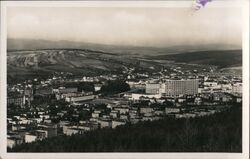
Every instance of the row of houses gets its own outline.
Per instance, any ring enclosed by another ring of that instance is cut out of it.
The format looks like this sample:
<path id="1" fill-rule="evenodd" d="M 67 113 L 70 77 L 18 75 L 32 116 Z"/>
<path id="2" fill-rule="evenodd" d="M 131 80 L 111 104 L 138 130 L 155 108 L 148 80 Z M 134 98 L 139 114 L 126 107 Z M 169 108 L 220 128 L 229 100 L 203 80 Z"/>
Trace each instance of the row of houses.
<path id="1" fill-rule="evenodd" d="M 48 124 L 42 123 L 44 124 L 39 124 L 35 126 L 33 126 L 29 124 L 20 124 L 12 125 L 12 128 L 8 130 L 7 139 L 7 146 L 10 148 L 23 143 L 29 143 L 34 142 L 39 140 L 43 140 L 43 139 L 52 137 L 57 136 L 58 128 L 56 124 Z"/>

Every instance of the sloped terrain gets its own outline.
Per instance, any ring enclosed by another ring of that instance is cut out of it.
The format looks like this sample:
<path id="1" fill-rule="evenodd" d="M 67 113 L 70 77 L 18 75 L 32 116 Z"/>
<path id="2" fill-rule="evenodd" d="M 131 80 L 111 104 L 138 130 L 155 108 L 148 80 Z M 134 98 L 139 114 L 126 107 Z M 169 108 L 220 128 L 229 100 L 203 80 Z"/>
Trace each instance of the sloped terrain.
<path id="1" fill-rule="evenodd" d="M 133 65 L 135 60 L 132 60 L 128 58 L 124 58 L 120 56 L 113 54 L 95 51 L 89 50 L 64 49 L 51 49 L 49 50 L 25 51 L 20 51 L 8 52 L 7 65 L 8 63 L 8 76 L 31 75 L 54 72 L 68 72 L 80 74 L 87 74 L 111 72 L 116 71 L 120 71 L 124 69 L 124 66 Z"/>
<path id="2" fill-rule="evenodd" d="M 209 65 L 213 65 L 217 66 L 221 68 L 236 66 L 242 66 L 242 50 L 227 50 L 221 51 L 223 50 L 217 51 L 202 51 L 192 52 L 173 54 L 169 55 L 165 55 L 155 56 L 155 59 L 159 59 L 164 60 L 162 59 L 172 60 L 176 62 L 190 63 L 197 64 Z"/>
<path id="3" fill-rule="evenodd" d="M 184 63 L 185 67 L 194 67 L 199 67 L 191 64 L 210 65 L 214 65 L 220 68 L 224 68 L 238 66 L 242 66 L 242 57 L 241 50 L 212 51 L 208 51 L 188 52 L 163 55 L 147 55 L 141 56 L 129 54 L 123 54 L 106 52 L 97 50 L 81 49 L 41 49 L 39 50 L 8 51 L 7 59 L 8 79 L 12 80 L 17 79 L 27 79 L 50 75 L 55 72 L 68 72 L 77 75 L 86 75 L 84 76 L 107 74 L 113 73 L 118 74 L 130 67 L 139 68 L 143 71 L 150 71 L 155 72 L 159 71 L 162 67 L 177 67 Z M 169 61 L 173 61 L 176 63 L 169 63 Z"/>

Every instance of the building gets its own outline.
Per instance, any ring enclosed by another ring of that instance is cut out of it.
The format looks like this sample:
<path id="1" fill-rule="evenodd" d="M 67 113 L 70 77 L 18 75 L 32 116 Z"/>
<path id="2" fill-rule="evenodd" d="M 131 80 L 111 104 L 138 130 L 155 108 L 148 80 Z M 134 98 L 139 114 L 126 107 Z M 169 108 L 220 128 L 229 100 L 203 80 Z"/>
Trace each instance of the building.
<path id="1" fill-rule="evenodd" d="M 13 96 L 8 96 L 7 99 L 7 104 L 8 106 L 12 104 L 20 106 L 24 106 L 25 104 L 25 100 L 26 102 L 25 97 L 26 96 L 20 95 L 16 96 L 11 97 Z"/>
<path id="2" fill-rule="evenodd" d="M 167 107 L 166 106 L 165 111 L 166 114 L 173 113 L 179 113 L 180 112 L 180 108 L 172 107 Z"/>
<path id="3" fill-rule="evenodd" d="M 126 123 L 126 121 L 124 120 L 112 120 L 112 128 L 116 128 L 118 126 L 127 124 Z"/>
<path id="4" fill-rule="evenodd" d="M 123 107 L 114 107 L 114 110 L 118 112 L 120 113 L 118 114 L 127 114 L 129 112 L 129 108 Z"/>
<path id="5" fill-rule="evenodd" d="M 175 117 L 178 118 L 194 118 L 199 115 L 196 114 L 194 113 L 185 113 L 183 114 L 175 114 Z"/>
<path id="6" fill-rule="evenodd" d="M 46 138 L 46 133 L 44 132 L 38 131 L 34 131 L 32 132 L 26 133 L 25 136 L 25 143 L 30 143 L 35 141 L 42 140 Z"/>
<path id="7" fill-rule="evenodd" d="M 129 99 L 134 100 L 142 100 L 144 98 L 149 98 L 147 99 L 151 98 L 155 98 L 157 99 L 161 98 L 161 95 L 159 94 L 146 94 L 136 93 L 132 93 L 131 98 Z"/>
<path id="8" fill-rule="evenodd" d="M 94 87 L 95 91 L 100 91 L 102 86 L 102 84 L 94 84 Z"/>
<path id="9" fill-rule="evenodd" d="M 198 87 L 199 83 L 198 79 L 188 79 L 184 80 L 167 80 L 163 83 L 161 85 L 160 90 L 159 92 L 164 96 L 172 96 L 187 95 L 193 95 L 198 94 Z"/>
<path id="10" fill-rule="evenodd" d="M 108 127 L 111 128 L 112 126 L 112 121 L 108 119 L 99 119 L 98 122 L 100 124 L 100 128 Z"/>
<path id="11" fill-rule="evenodd" d="M 146 94 L 161 94 L 161 96 L 177 96 L 185 94 L 186 95 L 193 95 L 198 94 L 199 80 L 197 79 L 185 79 L 180 80 L 165 80 L 164 82 L 160 83 L 147 83 L 146 86 Z M 133 93 L 132 96 L 133 98 Z"/>
<path id="12" fill-rule="evenodd" d="M 75 127 L 72 126 L 71 128 L 71 126 L 66 128 L 66 126 L 64 126 L 63 129 L 63 133 L 68 136 L 70 136 L 74 134 L 81 134 L 85 131 L 83 129 Z"/>
<path id="13" fill-rule="evenodd" d="M 165 115 L 165 114 L 164 110 L 155 110 L 154 113 L 154 115 L 160 116 Z"/>
<path id="14" fill-rule="evenodd" d="M 128 121 L 129 119 L 129 115 L 125 114 L 121 114 L 120 117 L 121 120 L 125 120 Z"/>
<path id="15" fill-rule="evenodd" d="M 216 81 L 207 80 L 207 82 L 206 80 L 203 84 L 205 88 L 206 87 L 207 89 L 207 87 L 214 88 L 220 87 Z"/>
<path id="16" fill-rule="evenodd" d="M 64 94 L 69 93 L 77 93 L 78 91 L 78 89 L 76 88 L 59 88 L 58 91 L 58 93 Z"/>
<path id="17" fill-rule="evenodd" d="M 7 140 L 7 147 L 12 148 L 17 145 L 19 145 L 23 143 L 23 140 L 19 137 L 8 137 Z"/>
<path id="18" fill-rule="evenodd" d="M 117 118 L 118 118 L 119 114 L 119 111 L 112 110 L 110 113 L 110 117 L 114 119 Z"/>
<path id="19" fill-rule="evenodd" d="M 66 124 L 62 126 L 63 130 L 63 133 L 68 136 L 70 136 L 74 134 L 83 134 L 85 132 L 94 130 L 99 128 L 99 124 L 95 122 L 85 122 L 83 123 L 79 124 L 81 125 L 76 125 Z"/>
<path id="20" fill-rule="evenodd" d="M 24 102 L 28 103 L 29 107 L 31 102 L 32 101 L 34 100 L 34 96 L 32 95 L 34 95 L 33 90 L 32 88 L 26 88 L 24 91 L 25 100 L 27 100 Z"/>
<path id="21" fill-rule="evenodd" d="M 233 83 L 232 89 L 232 93 L 238 94 L 242 94 L 242 83 L 235 83 L 234 85 Z"/>
<path id="22" fill-rule="evenodd" d="M 159 94 L 160 86 L 160 84 L 158 83 L 146 83 L 146 93 L 149 94 Z"/>
<path id="23" fill-rule="evenodd" d="M 53 94 L 53 92 L 52 88 L 48 87 L 43 87 L 45 88 L 40 88 L 35 90 L 35 95 L 45 96 L 49 96 Z"/>
<path id="24" fill-rule="evenodd" d="M 79 129 L 83 130 L 83 132 L 90 131 L 94 130 L 99 128 L 99 124 L 97 123 L 92 122 L 90 123 L 84 123 L 78 126 Z"/>
<path id="25" fill-rule="evenodd" d="M 97 97 L 94 95 L 87 95 L 85 96 L 71 97 L 66 97 L 65 101 L 66 100 L 68 102 L 76 103 L 77 102 L 85 102 L 86 101 L 95 99 Z"/>
<path id="26" fill-rule="evenodd" d="M 146 86 L 145 82 L 141 81 L 134 81 L 128 80 L 130 81 L 126 81 L 126 82 L 130 87 L 131 88 L 144 89 L 146 88 Z"/>
<path id="27" fill-rule="evenodd" d="M 140 110 L 141 115 L 142 114 L 153 113 L 154 112 L 153 108 L 149 107 L 141 107 Z"/>
<path id="28" fill-rule="evenodd" d="M 37 130 L 37 132 L 44 133 L 45 133 L 45 137 L 47 138 L 57 136 L 57 132 L 58 126 L 57 124 L 50 124 L 42 123 L 44 124 L 40 124 L 37 126 L 41 129 Z"/>
<path id="29" fill-rule="evenodd" d="M 96 110 L 91 114 L 92 118 L 99 118 L 100 117 L 101 111 L 98 111 Z"/>

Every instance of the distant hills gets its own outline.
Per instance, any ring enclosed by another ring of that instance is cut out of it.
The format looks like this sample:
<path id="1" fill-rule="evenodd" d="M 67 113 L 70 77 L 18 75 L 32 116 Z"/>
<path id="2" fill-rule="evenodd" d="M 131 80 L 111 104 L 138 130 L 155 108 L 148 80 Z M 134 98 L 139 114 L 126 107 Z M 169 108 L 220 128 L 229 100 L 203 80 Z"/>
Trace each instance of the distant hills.
<path id="1" fill-rule="evenodd" d="M 79 75 L 94 75 L 114 73 L 121 73 L 129 67 L 141 68 L 141 70 L 149 70 L 152 66 L 157 70 L 150 70 L 154 71 L 161 69 L 163 65 L 171 61 L 179 63 L 209 65 L 214 65 L 222 68 L 242 66 L 242 55 L 241 50 L 232 49 L 224 50 L 217 46 L 215 51 L 204 51 L 202 50 L 213 46 L 177 46 L 165 48 L 142 47 L 124 46 L 115 46 L 98 44 L 64 41 L 30 40 L 28 39 L 8 39 L 7 67 L 8 75 L 8 79 L 31 78 L 41 76 L 46 76 L 54 72 L 70 72 Z M 228 48 L 233 48 L 233 46 L 228 46 Z"/>
<path id="2" fill-rule="evenodd" d="M 68 72 L 76 74 L 88 75 L 95 75 L 116 72 L 116 73 L 121 71 L 127 66 L 133 66 L 137 60 L 132 60 L 128 57 L 124 58 L 116 54 L 102 52 L 100 51 L 73 49 L 49 49 L 47 50 L 42 50 L 20 51 L 12 51 L 8 52 L 7 62 L 8 70 L 8 77 L 12 78 L 19 77 L 17 78 L 26 77 L 47 75 L 56 72 Z"/>
<path id="3" fill-rule="evenodd" d="M 213 65 L 217 66 L 221 68 L 238 66 L 242 66 L 242 50 L 219 50 L 221 51 L 215 50 L 217 51 L 205 51 L 191 52 L 177 53 L 179 54 L 164 55 L 156 56 L 155 59 L 159 59 L 164 60 L 162 59 L 172 60 L 176 62 L 190 63 L 197 64 L 209 65 Z"/>
<path id="4" fill-rule="evenodd" d="M 29 50 L 50 49 L 82 49 L 97 50 L 106 52 L 115 53 L 134 55 L 138 56 L 143 55 L 159 55 L 172 54 L 186 52 L 204 51 L 209 50 L 214 50 L 216 47 L 216 50 L 234 50 L 239 48 L 238 46 L 232 45 L 219 44 L 203 45 L 195 45 L 168 46 L 160 48 L 155 47 L 151 47 L 145 46 L 146 47 L 136 46 L 126 46 L 108 45 L 91 43 L 81 42 L 77 42 L 64 40 L 58 41 L 53 41 L 37 39 L 14 39 L 11 38 L 7 39 L 7 48 L 9 51 L 12 50 Z"/>
<path id="5" fill-rule="evenodd" d="M 196 64 L 217 66 L 220 68 L 224 68 L 242 66 L 242 57 L 241 50 L 215 51 L 206 51 L 183 53 L 176 54 L 158 55 L 139 56 L 123 54 L 118 54 L 92 50 L 82 49 L 42 49 L 44 50 L 16 51 L 9 51 L 7 58 L 7 65 L 8 79 L 12 80 L 19 79 L 35 78 L 43 76 L 46 77 L 55 72 L 69 72 L 77 75 L 84 76 L 82 75 L 88 76 L 113 73 L 115 74 L 120 73 L 130 67 L 140 68 L 140 70 L 154 71 L 158 71 L 170 61 L 175 61 L 176 63 L 171 65 L 171 67 L 178 66 L 178 63 Z M 151 70 L 151 66 L 155 68 L 155 70 Z"/>

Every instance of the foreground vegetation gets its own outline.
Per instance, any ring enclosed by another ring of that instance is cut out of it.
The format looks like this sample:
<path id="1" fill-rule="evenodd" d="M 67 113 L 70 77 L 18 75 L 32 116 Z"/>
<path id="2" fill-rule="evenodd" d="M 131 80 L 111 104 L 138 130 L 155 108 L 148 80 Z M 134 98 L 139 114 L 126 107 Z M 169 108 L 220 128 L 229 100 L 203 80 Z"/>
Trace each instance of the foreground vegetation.
<path id="1" fill-rule="evenodd" d="M 235 106 L 223 112 L 210 116 L 198 118 L 182 119 L 166 118 L 162 120 L 150 122 L 141 122 L 133 125 L 129 124 L 113 129 L 101 129 L 89 132 L 83 135 L 64 136 L 59 136 L 28 144 L 24 144 L 17 146 L 12 149 L 8 149 L 9 152 L 242 152 L 242 110 L 240 106 Z"/>

